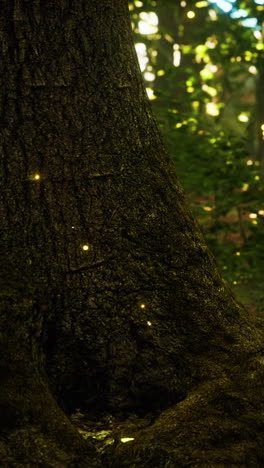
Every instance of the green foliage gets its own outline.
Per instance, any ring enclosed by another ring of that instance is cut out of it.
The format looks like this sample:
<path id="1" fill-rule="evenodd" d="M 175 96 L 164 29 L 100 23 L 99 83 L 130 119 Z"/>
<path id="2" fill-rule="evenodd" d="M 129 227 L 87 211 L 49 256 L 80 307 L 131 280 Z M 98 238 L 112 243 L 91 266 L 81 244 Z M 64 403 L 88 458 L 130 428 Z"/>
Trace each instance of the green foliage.
<path id="1" fill-rule="evenodd" d="M 195 214 L 198 218 L 205 233 L 209 244 L 216 257 L 225 278 L 233 282 L 254 278 L 259 281 L 263 278 L 264 269 L 263 254 L 260 241 L 264 234 L 264 194 L 259 165 L 248 156 L 247 142 L 235 136 L 229 137 L 222 131 L 216 131 L 213 127 L 208 131 L 199 130 L 199 123 L 193 117 L 180 122 L 176 122 L 176 126 L 183 122 L 182 126 L 175 128 L 173 132 L 168 132 L 167 139 L 170 151 L 174 158 L 178 173 L 188 194 Z M 176 121 L 179 115 L 173 114 Z"/>
<path id="2" fill-rule="evenodd" d="M 153 108 L 182 182 L 195 214 L 198 218 L 224 278 L 235 285 L 247 283 L 258 289 L 264 277 L 264 254 L 261 245 L 264 234 L 264 192 L 263 175 L 264 159 L 259 157 L 262 143 L 258 136 L 264 117 L 256 108 L 259 102 L 263 102 L 264 92 L 257 88 L 257 73 L 264 69 L 263 50 L 263 37 L 260 32 L 244 27 L 240 19 L 234 19 L 213 7 L 212 3 L 199 9 L 197 1 L 175 2 L 136 1 L 130 3 L 136 42 L 145 43 L 148 60 L 145 70 L 152 73 L 153 81 L 146 81 L 146 86 L 154 91 Z M 138 25 L 143 12 L 155 12 L 159 20 L 157 34 L 142 34 Z M 251 1 L 237 1 L 236 6 L 247 10 L 250 17 L 256 17 L 261 26 L 264 8 Z M 179 52 L 180 63 L 176 67 L 172 56 L 175 49 Z M 187 17 L 190 10 L 195 14 L 192 18 Z M 263 298 L 258 294 L 261 303 Z"/>

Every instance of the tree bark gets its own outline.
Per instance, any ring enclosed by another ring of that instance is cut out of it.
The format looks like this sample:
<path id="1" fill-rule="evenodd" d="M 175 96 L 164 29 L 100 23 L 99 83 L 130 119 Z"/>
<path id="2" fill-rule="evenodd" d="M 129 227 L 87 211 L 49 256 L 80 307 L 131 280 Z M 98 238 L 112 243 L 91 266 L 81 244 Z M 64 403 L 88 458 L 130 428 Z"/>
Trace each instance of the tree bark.
<path id="1" fill-rule="evenodd" d="M 4 345 L 10 335 L 22 345 L 22 359 L 18 359 L 18 347 L 13 348 L 5 356 L 13 375 L 6 392 L 3 384 L 2 405 L 12 406 L 9 400 L 14 401 L 19 420 L 26 424 L 29 408 L 34 408 L 29 420 L 42 427 L 55 441 L 64 420 L 47 390 L 40 350 L 34 351 L 36 341 L 43 345 L 47 358 L 47 370 L 54 392 L 68 412 L 76 407 L 125 414 L 130 411 L 141 413 L 160 411 L 192 397 L 200 382 L 218 382 L 261 348 L 263 334 L 249 319 L 246 310 L 237 303 L 220 277 L 214 260 L 207 248 L 197 223 L 188 209 L 172 163 L 164 148 L 144 90 L 133 44 L 126 0 L 83 0 L 11 1 L 1 0 L 0 16 L 2 54 L 0 63 L 1 135 L 1 212 L 3 245 L 8 245 L 8 264 L 13 265 L 23 249 L 26 264 L 19 277 L 29 268 L 31 277 L 20 290 L 23 300 L 15 300 L 14 321 L 6 326 L 10 309 L 5 306 L 1 325 Z M 32 280 L 33 298 L 28 302 L 28 289 Z M 72 444 L 74 459 L 79 441 L 77 437 Z M 51 401 L 43 416 L 41 409 L 44 401 Z M 30 323 L 37 327 L 31 340 Z M 65 466 L 79 466 L 76 461 L 67 461 Z M 71 427 L 65 421 L 65 433 L 71 433 Z M 28 436 L 28 445 L 32 445 L 33 436 Z M 141 457 L 138 466 L 147 466 Z M 35 403 L 38 391 L 41 404 Z M 47 419 L 56 425 L 47 427 Z M 14 364 L 19 360 L 20 373 Z M 24 460 L 31 458 L 25 451 Z M 18 386 L 19 375 L 24 377 Z"/>
<path id="2" fill-rule="evenodd" d="M 41 346 L 40 339 L 43 317 L 36 307 L 35 291 L 36 285 L 32 281 L 32 270 L 27 261 L 27 255 L 13 243 L 10 250 L 7 241 L 1 241 L 0 256 L 1 260 L 0 277 L 0 387 L 0 452 L 1 468 L 21 468 L 39 466 L 54 468 L 71 467 L 97 467 L 101 466 L 97 459 L 95 448 L 81 437 L 58 406 L 49 390 L 47 378 L 45 371 L 45 362 Z"/>

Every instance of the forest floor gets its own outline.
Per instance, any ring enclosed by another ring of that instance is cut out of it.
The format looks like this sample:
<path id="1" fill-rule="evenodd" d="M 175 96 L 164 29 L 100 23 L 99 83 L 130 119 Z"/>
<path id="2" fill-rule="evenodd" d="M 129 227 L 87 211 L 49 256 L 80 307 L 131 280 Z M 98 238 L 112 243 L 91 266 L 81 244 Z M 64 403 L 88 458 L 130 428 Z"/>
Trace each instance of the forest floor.
<path id="1" fill-rule="evenodd" d="M 109 414 L 101 415 L 95 414 L 83 414 L 77 409 L 75 413 L 71 415 L 70 420 L 84 439 L 91 441 L 94 445 L 98 453 L 102 456 L 109 454 L 119 442 L 128 443 L 135 439 L 135 434 L 141 429 L 143 429 L 149 426 L 153 423 L 153 415 L 148 415 L 141 418 L 139 416 L 131 414 L 127 419 L 119 418 Z"/>

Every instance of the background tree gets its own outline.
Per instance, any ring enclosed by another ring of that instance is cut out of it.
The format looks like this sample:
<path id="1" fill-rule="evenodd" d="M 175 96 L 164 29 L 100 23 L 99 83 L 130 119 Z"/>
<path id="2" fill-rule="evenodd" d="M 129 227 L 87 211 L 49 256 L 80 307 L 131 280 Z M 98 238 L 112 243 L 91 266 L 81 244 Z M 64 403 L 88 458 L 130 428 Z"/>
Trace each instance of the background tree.
<path id="1" fill-rule="evenodd" d="M 136 59 L 126 1 L 47 1 L 43 6 L 37 1 L 21 0 L 17 3 L 1 1 L 0 18 L 2 45 L 1 70 L 1 197 L 3 269 L 3 283 L 1 325 L 1 375 L 0 402 L 6 413 L 2 422 L 1 459 L 6 465 L 91 466 L 93 454 L 92 449 L 77 437 L 49 393 L 42 354 L 43 347 L 47 358 L 47 370 L 53 391 L 67 411 L 77 407 L 124 416 L 132 412 L 154 415 L 171 406 L 171 410 L 162 414 L 154 427 L 162 442 L 159 448 L 151 442 L 151 456 L 146 458 L 148 440 L 154 441 L 150 430 L 143 433 L 142 446 L 136 441 L 125 456 L 119 449 L 106 453 L 107 463 L 142 466 L 151 459 L 163 466 L 176 460 L 203 462 L 205 456 L 200 442 L 205 440 L 210 460 L 224 462 L 227 458 L 244 463 L 250 456 L 255 463 L 263 462 L 263 419 L 257 415 L 262 408 L 261 380 L 263 376 L 262 333 L 241 305 L 237 303 L 219 275 L 213 257 L 205 245 L 202 233 L 187 206 L 172 163 L 165 150 L 148 102 Z M 217 417 L 210 421 L 213 438 L 208 435 L 208 427 L 199 424 L 214 412 L 229 415 L 231 420 L 221 426 Z M 241 434 L 242 451 L 233 444 L 235 434 Z M 190 443 L 183 446 L 181 436 L 190 430 Z M 163 446 L 164 437 L 170 442 L 170 437 L 175 438 L 171 449 Z M 170 436 L 167 435 L 167 415 L 171 415 Z M 223 439 L 226 447 L 218 448 Z"/>

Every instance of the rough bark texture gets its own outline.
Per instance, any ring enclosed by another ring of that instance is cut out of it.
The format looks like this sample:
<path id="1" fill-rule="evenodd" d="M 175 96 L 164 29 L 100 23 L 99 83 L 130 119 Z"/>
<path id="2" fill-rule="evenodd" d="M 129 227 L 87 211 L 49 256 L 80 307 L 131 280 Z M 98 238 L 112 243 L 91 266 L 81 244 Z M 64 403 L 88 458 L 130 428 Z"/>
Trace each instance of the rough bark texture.
<path id="1" fill-rule="evenodd" d="M 251 358 L 243 365 L 234 366 L 231 375 L 201 385 L 188 395 L 186 399 L 175 406 L 163 412 L 153 425 L 142 430 L 136 431 L 127 431 L 125 436 L 135 439 L 125 444 L 120 444 L 106 456 L 104 464 L 112 468 L 166 468 L 183 467 L 202 468 L 206 467 L 231 468 L 239 467 L 244 468 L 260 468 L 264 466 L 263 401 L 263 387 L 264 371 L 263 354 Z"/>
<path id="2" fill-rule="evenodd" d="M 57 404 L 49 391 L 45 370 L 43 354 L 40 345 L 41 324 L 43 319 L 37 310 L 34 295 L 34 287 L 31 276 L 33 271 L 26 262 L 28 258 L 21 248 L 14 250 L 15 242 L 12 243 L 12 249 L 8 250 L 8 243 L 2 240 L 0 252 L 1 263 L 0 274 L 0 420 L 0 464 L 2 468 L 21 468 L 42 467 L 58 468 L 71 467 L 100 467 L 94 446 L 81 438 Z"/>
<path id="3" fill-rule="evenodd" d="M 11 336 L 17 336 L 16 321 L 25 315 L 38 326 L 29 344 L 27 320 L 21 324 L 24 341 L 21 360 L 19 347 L 12 347 L 10 364 L 21 361 L 21 373 L 15 368 L 8 392 L 0 388 L 0 402 L 12 397 L 23 416 L 29 412 L 17 398 L 17 391 L 24 395 L 30 407 L 35 406 L 31 419 L 43 422 L 40 409 L 45 398 L 50 398 L 45 387 L 37 396 L 39 373 L 39 352 L 33 354 L 35 365 L 31 364 L 33 344 L 37 339 L 45 345 L 49 375 L 54 391 L 66 409 L 81 407 L 116 413 L 160 411 L 178 402 L 175 415 L 192 404 L 201 385 L 217 382 L 220 387 L 223 378 L 261 348 L 262 333 L 250 321 L 244 308 L 236 302 L 218 274 L 214 259 L 207 249 L 199 228 L 185 204 L 183 193 L 162 143 L 145 94 L 133 46 L 127 2 L 123 0 L 49 0 L 42 2 L 35 0 L 0 0 L 0 31 L 2 46 L 0 65 L 1 158 L 1 188 L 0 203 L 3 237 L 11 257 L 17 257 L 20 248 L 26 251 L 26 262 L 37 279 L 33 297 L 34 315 L 28 303 L 17 301 L 14 325 L 6 331 L 7 309 L 3 316 L 3 344 Z M 138 449 L 138 466 L 174 466 L 174 457 L 154 465 L 146 465 L 144 447 Z M 62 422 L 52 399 L 43 416 L 59 426 Z M 173 411 L 156 422 L 157 437 L 166 429 L 167 415 L 174 415 Z M 121 466 L 134 466 L 129 457 Z M 17 380 L 21 374 L 26 376 L 21 386 Z M 192 408 L 187 414 L 192 428 Z M 55 428 L 49 428 L 50 437 L 54 437 Z M 190 436 L 190 448 L 196 440 Z"/>

